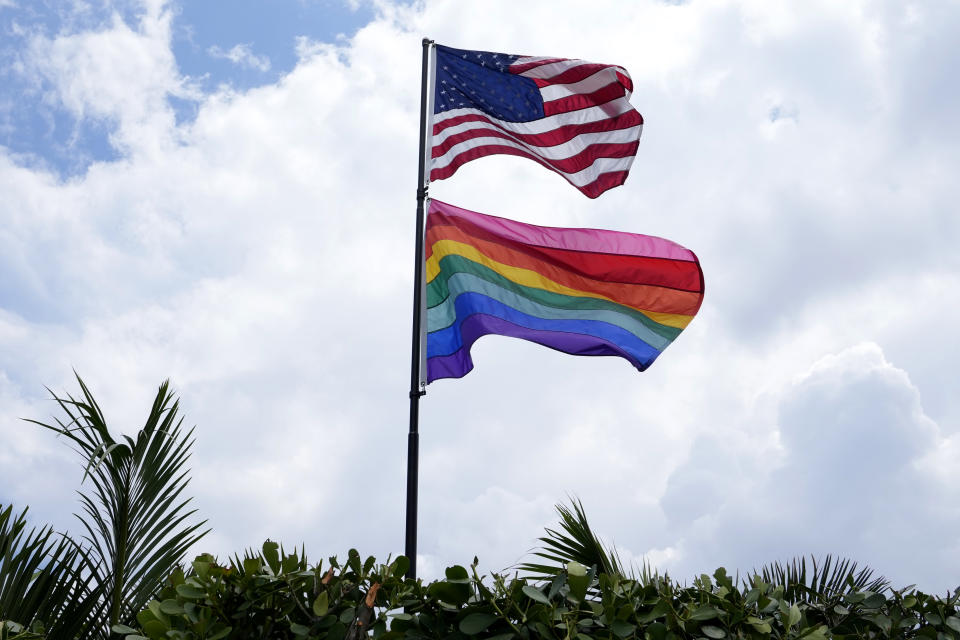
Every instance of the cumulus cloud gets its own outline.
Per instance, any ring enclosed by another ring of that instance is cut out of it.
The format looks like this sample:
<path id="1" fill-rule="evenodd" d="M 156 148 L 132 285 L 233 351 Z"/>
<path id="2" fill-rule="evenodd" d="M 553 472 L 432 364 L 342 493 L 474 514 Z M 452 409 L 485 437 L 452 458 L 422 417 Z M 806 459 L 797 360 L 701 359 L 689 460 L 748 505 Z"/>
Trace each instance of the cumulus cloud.
<path id="1" fill-rule="evenodd" d="M 916 576 L 942 572 L 942 579 L 925 587 L 940 590 L 956 587 L 957 565 L 954 552 L 959 539 L 946 533 L 957 529 L 959 513 L 955 503 L 946 510 L 941 500 L 917 500 L 917 495 L 942 496 L 953 488 L 929 461 L 955 445 L 923 411 L 919 393 L 905 372 L 888 362 L 878 344 L 866 343 L 824 356 L 776 394 L 777 453 L 760 458 L 724 439 L 706 435 L 696 441 L 686 462 L 672 473 L 661 503 L 670 528 L 681 538 L 682 561 L 673 560 L 688 573 L 707 563 L 746 567 L 798 555 L 836 553 L 865 563 L 903 585 Z"/>
<path id="2" fill-rule="evenodd" d="M 59 444 L 15 419 L 50 415 L 42 388 L 71 389 L 70 366 L 86 377 L 116 429 L 136 430 L 159 381 L 172 376 L 189 422 L 198 424 L 192 491 L 217 534 L 202 546 L 224 555 L 272 536 L 322 555 L 354 548 L 384 556 L 401 551 L 403 515 L 420 44 L 423 34 L 455 46 L 613 61 L 630 69 L 647 126 L 628 184 L 591 202 L 534 163 L 507 157 L 470 162 L 452 179 L 431 185 L 431 194 L 469 208 L 536 223 L 621 229 L 669 237 L 698 252 L 708 290 L 701 314 L 650 370 L 639 375 L 621 360 L 574 358 L 516 341 L 486 337 L 475 346 L 476 369 L 466 379 L 433 384 L 421 404 L 420 533 L 425 576 L 478 555 L 488 569 L 512 565 L 554 519 L 550 506 L 572 491 L 582 498 L 596 528 L 634 557 L 648 556 L 681 578 L 724 564 L 741 570 L 793 554 L 831 552 L 853 556 L 898 580 L 940 589 L 956 575 L 956 539 L 935 532 L 956 530 L 960 497 L 954 487 L 960 413 L 949 364 L 960 356 L 944 329 L 960 322 L 954 136 L 946 116 L 954 90 L 934 91 L 954 53 L 942 45 L 958 27 L 957 9 L 886 5 L 643 2 L 531 6 L 527 16 L 563 15 L 547 29 L 518 17 L 511 3 L 474 5 L 438 0 L 423 5 L 381 3 L 377 19 L 337 44 L 296 40 L 297 66 L 275 82 L 245 92 L 225 87 L 201 96 L 181 75 L 170 47 L 173 6 L 149 1 L 135 20 L 116 17 L 106 28 L 33 37 L 24 58 L 55 103 L 79 117 L 104 119 L 121 156 L 66 182 L 0 151 L 0 284 L 0 432 L 9 446 L 0 459 L 0 499 L 35 505 L 48 520 L 64 506 L 35 485 L 39 469 L 54 465 L 65 494 L 83 471 L 55 463 Z M 176 124 L 169 96 L 196 101 L 196 120 Z M 937 125 L 912 120 L 916 112 L 928 113 Z"/>
<path id="3" fill-rule="evenodd" d="M 32 36 L 22 57 L 22 73 L 47 89 L 46 100 L 63 108 L 75 118 L 105 120 L 114 126 L 111 143 L 125 153 L 157 153 L 160 147 L 170 142 L 175 116 L 167 98 L 172 96 L 190 99 L 199 97 L 194 88 L 178 74 L 176 62 L 170 48 L 170 27 L 173 14 L 163 0 L 144 1 L 138 24 L 130 26 L 119 13 L 113 13 L 108 26 L 89 31 L 69 32 L 50 37 L 38 32 Z"/>
<path id="4" fill-rule="evenodd" d="M 271 67 L 270 59 L 266 56 L 259 56 L 253 53 L 251 46 L 248 44 L 237 44 L 228 50 L 224 50 L 215 45 L 207 49 L 208 54 L 212 57 L 222 59 L 226 59 L 237 65 L 257 70 L 263 72 L 269 71 Z"/>

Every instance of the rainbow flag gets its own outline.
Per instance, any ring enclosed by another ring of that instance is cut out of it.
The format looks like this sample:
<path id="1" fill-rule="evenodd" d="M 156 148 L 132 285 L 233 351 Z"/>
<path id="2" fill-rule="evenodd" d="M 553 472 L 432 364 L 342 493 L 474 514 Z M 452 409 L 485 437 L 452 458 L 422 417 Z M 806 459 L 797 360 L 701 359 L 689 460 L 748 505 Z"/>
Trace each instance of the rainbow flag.
<path id="1" fill-rule="evenodd" d="M 703 275 L 697 257 L 686 248 L 662 238 L 621 232 L 589 229 L 542 227 L 473 212 L 431 199 L 426 224 L 426 332 L 427 381 L 462 377 L 474 368 L 469 349 L 480 336 L 496 334 L 524 339 L 573 355 L 619 355 L 643 372 L 690 322 L 699 309 L 704 295 Z"/>

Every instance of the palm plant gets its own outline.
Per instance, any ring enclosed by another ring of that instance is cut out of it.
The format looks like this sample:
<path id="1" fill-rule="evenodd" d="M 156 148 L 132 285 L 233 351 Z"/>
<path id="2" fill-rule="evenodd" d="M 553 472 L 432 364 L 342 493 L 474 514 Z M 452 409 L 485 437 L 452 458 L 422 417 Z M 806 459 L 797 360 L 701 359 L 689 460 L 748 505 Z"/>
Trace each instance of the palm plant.
<path id="1" fill-rule="evenodd" d="M 530 563 L 521 563 L 519 568 L 530 573 L 533 578 L 551 578 L 564 571 L 567 563 L 576 562 L 587 567 L 596 567 L 597 573 L 618 576 L 633 579 L 645 584 L 660 579 L 660 575 L 645 560 L 642 567 L 638 569 L 632 565 L 625 565 L 615 548 L 606 546 L 592 530 L 588 521 L 581 500 L 570 497 L 571 507 L 560 504 L 554 505 L 560 517 L 560 531 L 546 528 L 546 536 L 537 539 L 544 545 L 532 554 L 549 561 L 554 564 Z"/>
<path id="2" fill-rule="evenodd" d="M 605 546 L 591 528 L 581 502 L 572 497 L 570 507 L 561 504 L 555 505 L 560 518 L 560 531 L 547 528 L 545 536 L 538 539 L 543 545 L 533 554 L 554 564 L 522 563 L 519 568 L 530 573 L 533 578 L 550 579 L 563 572 L 568 563 L 577 562 L 587 567 L 595 567 L 598 573 L 630 578 L 644 584 L 669 582 L 669 578 L 652 569 L 646 561 L 639 570 L 634 566 L 624 564 L 615 548 Z M 835 559 L 828 554 L 822 561 L 812 557 L 809 568 L 805 558 L 796 558 L 785 564 L 774 562 L 752 573 L 753 579 L 743 581 L 744 590 L 752 588 L 759 580 L 772 587 L 782 589 L 783 597 L 789 603 L 803 602 L 824 604 L 848 593 L 867 591 L 878 593 L 888 590 L 890 583 L 885 577 L 873 577 L 873 570 L 868 568 L 858 569 L 857 563 L 847 559 Z"/>
<path id="3" fill-rule="evenodd" d="M 83 638 L 109 638 L 113 624 L 130 624 L 159 588 L 163 580 L 180 561 L 187 549 L 208 532 L 200 530 L 204 523 L 191 524 L 187 521 L 196 511 L 187 509 L 190 499 L 180 497 L 189 482 L 188 471 L 184 467 L 189 455 L 193 430 L 183 431 L 183 419 L 178 416 L 179 405 L 166 380 L 160 386 L 145 424 L 134 439 L 125 435 L 117 440 L 110 434 L 101 410 L 83 380 L 76 376 L 82 392 L 79 398 L 51 395 L 66 416 L 52 424 L 29 420 L 68 439 L 86 465 L 81 485 L 89 479 L 90 489 L 78 491 L 83 510 L 76 515 L 86 533 L 82 537 L 85 551 L 78 556 L 82 579 L 93 585 L 85 595 L 89 606 Z M 58 593 L 49 592 L 51 600 L 57 600 Z"/>
<path id="4" fill-rule="evenodd" d="M 81 576 L 80 569 L 84 551 L 67 537 L 56 536 L 50 527 L 27 529 L 26 509 L 17 515 L 10 505 L 0 511 L 0 628 L 0 636 L 16 627 L 12 624 L 3 624 L 4 619 L 10 623 L 29 622 L 37 629 L 41 626 L 49 638 L 74 638 L 82 631 L 84 621 L 88 618 L 93 601 L 89 596 L 91 590 L 88 577 Z"/>
<path id="5" fill-rule="evenodd" d="M 782 587 L 785 599 L 789 602 L 817 602 L 824 603 L 850 592 L 859 591 L 883 592 L 889 588 L 891 582 L 882 576 L 874 578 L 872 569 L 866 567 L 858 570 L 856 562 L 842 558 L 836 560 L 828 554 L 822 561 L 818 561 L 815 557 L 811 557 L 811 566 L 809 572 L 805 557 L 795 558 L 785 564 L 775 562 L 762 567 L 760 571 L 754 571 L 755 578 L 775 587 Z"/>

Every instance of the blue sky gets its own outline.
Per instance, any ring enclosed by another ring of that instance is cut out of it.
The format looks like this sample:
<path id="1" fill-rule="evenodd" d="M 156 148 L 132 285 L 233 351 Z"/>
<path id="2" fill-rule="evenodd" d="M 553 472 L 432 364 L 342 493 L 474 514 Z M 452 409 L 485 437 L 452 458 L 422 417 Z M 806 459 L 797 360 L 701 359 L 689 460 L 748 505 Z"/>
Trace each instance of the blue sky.
<path id="1" fill-rule="evenodd" d="M 205 0 L 174 5 L 171 45 L 180 73 L 203 92 L 224 84 L 240 91 L 275 82 L 296 65 L 295 41 L 299 36 L 332 43 L 349 37 L 374 16 L 371 4 L 330 0 Z M 78 118 L 52 98 L 50 85 L 19 73 L 16 65 L 29 39 L 39 34 L 49 37 L 81 30 L 100 30 L 108 27 L 115 16 L 134 24 L 143 16 L 144 7 L 135 1 L 66 3 L 56 0 L 19 1 L 0 5 L 0 144 L 29 163 L 54 169 L 63 178 L 82 174 L 92 162 L 118 159 L 117 151 L 109 144 L 110 123 L 98 118 Z M 170 96 L 179 123 L 196 118 L 196 101 Z"/>
<path id="2" fill-rule="evenodd" d="M 960 584 L 960 397 L 954 363 L 960 359 L 960 259 L 958 90 L 960 8 L 954 2 L 722 0 L 673 4 L 652 0 L 535 0 L 519 15 L 513 2 L 213 2 L 162 0 L 0 1 L 0 441 L 0 504 L 30 505 L 33 521 L 71 530 L 82 468 L 63 444 L 19 419 L 47 419 L 54 411 L 44 388 L 75 392 L 74 368 L 94 391 L 114 430 L 134 432 L 161 380 L 170 377 L 189 423 L 197 425 L 191 492 L 213 531 L 200 548 L 223 556 L 270 538 L 305 546 L 316 557 L 357 549 L 383 557 L 402 548 L 411 292 L 421 38 L 456 47 L 577 58 L 623 65 L 634 78 L 633 103 L 646 120 L 638 154 L 627 183 L 591 201 L 533 162 L 503 156 L 480 159 L 430 187 L 433 196 L 464 208 L 538 224 L 616 229 L 666 237 L 695 251 L 703 266 L 707 292 L 700 314 L 649 370 L 641 374 L 616 358 L 576 358 L 494 336 L 477 342 L 470 376 L 432 384 L 421 404 L 420 571 L 428 578 L 478 555 L 486 571 L 521 561 L 568 494 L 580 496 L 596 528 L 629 556 L 686 578 L 724 565 L 733 572 L 806 553 L 846 555 L 904 584 L 941 592 Z"/>

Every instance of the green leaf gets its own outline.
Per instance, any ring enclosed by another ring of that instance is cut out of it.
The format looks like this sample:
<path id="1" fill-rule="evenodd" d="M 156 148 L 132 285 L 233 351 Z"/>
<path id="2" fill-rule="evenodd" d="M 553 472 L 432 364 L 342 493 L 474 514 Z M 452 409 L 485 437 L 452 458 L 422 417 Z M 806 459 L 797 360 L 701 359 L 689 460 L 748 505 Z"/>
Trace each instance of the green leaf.
<path id="1" fill-rule="evenodd" d="M 464 567 L 457 565 L 451 567 L 447 567 L 445 571 L 446 579 L 451 582 L 469 580 L 469 575 L 467 571 Z"/>
<path id="2" fill-rule="evenodd" d="M 464 604 L 469 600 L 472 590 L 468 584 L 457 583 L 453 583 L 445 581 L 438 581 L 431 584 L 427 590 L 428 596 L 453 605 L 460 605 Z"/>
<path id="3" fill-rule="evenodd" d="M 863 600 L 863 606 L 872 609 L 882 608 L 886 603 L 886 598 L 881 593 L 871 593 Z"/>
<path id="4" fill-rule="evenodd" d="M 655 622 L 646 627 L 646 632 L 649 636 L 650 640 L 666 640 L 668 630 L 665 624 L 659 622 Z"/>
<path id="5" fill-rule="evenodd" d="M 227 636 L 232 631 L 232 627 L 228 626 L 208 638 L 207 640 L 221 640 Z"/>
<path id="6" fill-rule="evenodd" d="M 173 599 L 166 599 L 160 603 L 160 610 L 164 613 L 170 615 L 180 615 L 184 613 L 183 607 L 180 603 Z"/>
<path id="7" fill-rule="evenodd" d="M 722 612 L 712 605 L 703 605 L 692 612 L 687 619 L 691 620 L 700 621 L 716 618 Z"/>
<path id="8" fill-rule="evenodd" d="M 650 612 L 638 618 L 638 622 L 642 624 L 647 624 L 666 615 L 670 610 L 670 606 L 668 602 L 660 599 Z"/>
<path id="9" fill-rule="evenodd" d="M 394 567 L 392 577 L 399 578 L 405 575 L 409 569 L 410 564 L 409 559 L 405 556 L 398 556 L 394 563 Z"/>
<path id="10" fill-rule="evenodd" d="M 614 634 L 621 638 L 626 638 L 633 634 L 636 629 L 636 625 L 620 620 L 614 620 L 610 626 L 611 629 Z"/>
<path id="11" fill-rule="evenodd" d="M 320 593 L 313 603 L 312 608 L 313 611 L 316 616 L 321 617 L 325 616 L 329 608 L 328 593 L 325 591 Z"/>
<path id="12" fill-rule="evenodd" d="M 904 598 L 903 601 L 903 607 L 908 609 L 914 607 L 917 603 L 917 598 L 911 595 Z"/>
<path id="13" fill-rule="evenodd" d="M 790 608 L 788 613 L 787 622 L 787 627 L 791 627 L 796 624 L 801 620 L 801 613 L 797 604 L 793 604 Z"/>
<path id="14" fill-rule="evenodd" d="M 157 621 L 163 623 L 165 627 L 169 628 L 169 619 L 165 613 L 162 610 L 160 602 L 152 599 L 148 604 L 148 608 L 155 617 Z"/>
<path id="15" fill-rule="evenodd" d="M 811 632 L 802 637 L 806 640 L 827 640 L 827 633 L 828 629 L 826 625 L 820 625 Z"/>
<path id="16" fill-rule="evenodd" d="M 753 616 L 748 616 L 746 619 L 747 623 L 749 624 L 757 631 L 764 634 L 768 634 L 771 633 L 771 627 L 769 623 L 763 620 Z"/>
<path id="17" fill-rule="evenodd" d="M 178 595 L 184 598 L 194 600 L 203 598 L 207 595 L 205 591 L 187 583 L 178 585 L 175 590 Z"/>
<path id="18" fill-rule="evenodd" d="M 350 549 L 348 552 L 348 561 L 347 563 L 351 570 L 358 576 L 362 573 L 362 568 L 360 560 L 359 552 L 355 549 Z"/>
<path id="19" fill-rule="evenodd" d="M 151 620 L 142 625 L 142 630 L 147 636 L 153 640 L 159 640 L 166 637 L 166 632 L 169 628 L 168 626 L 157 620 Z"/>
<path id="20" fill-rule="evenodd" d="M 281 561 L 281 571 L 285 574 L 290 574 L 296 572 L 299 566 L 299 560 L 296 553 L 288 554 L 283 557 Z"/>
<path id="21" fill-rule="evenodd" d="M 279 547 L 278 543 L 268 540 L 263 543 L 262 550 L 263 556 L 274 575 L 279 574 L 281 567 L 279 555 Z"/>
<path id="22" fill-rule="evenodd" d="M 945 624 L 956 632 L 960 633 L 960 619 L 956 616 L 950 616 L 945 619 Z"/>
<path id="23" fill-rule="evenodd" d="M 583 565 L 575 561 L 567 564 L 567 579 L 570 590 L 570 597 L 577 601 L 581 601 L 584 599 L 591 580 L 587 568 Z"/>
<path id="24" fill-rule="evenodd" d="M 888 616 L 881 614 L 874 614 L 872 615 L 865 615 L 863 617 L 877 626 L 887 634 L 891 632 L 892 622 Z"/>
<path id="25" fill-rule="evenodd" d="M 243 558 L 242 565 L 244 573 L 251 576 L 260 573 L 262 563 L 260 558 L 252 557 L 254 558 Z"/>
<path id="26" fill-rule="evenodd" d="M 710 638 L 715 640 L 719 640 L 726 637 L 726 632 L 722 629 L 718 627 L 710 625 L 704 625 L 700 630 L 703 634 Z"/>
<path id="27" fill-rule="evenodd" d="M 290 629 L 292 633 L 298 636 L 306 636 L 309 632 L 309 627 L 296 623 L 292 622 L 290 624 Z"/>
<path id="28" fill-rule="evenodd" d="M 540 589 L 530 585 L 524 585 L 522 588 L 522 592 L 533 600 L 549 605 L 550 601 Z"/>
<path id="29" fill-rule="evenodd" d="M 211 563 L 207 561 L 202 561 L 198 559 L 198 560 L 193 561 L 192 565 L 196 574 L 201 578 L 205 580 L 208 576 Z"/>
<path id="30" fill-rule="evenodd" d="M 460 621 L 459 628 L 461 632 L 467 635 L 475 635 L 485 630 L 499 618 L 495 615 L 486 613 L 473 613 L 468 615 Z"/>
<path id="31" fill-rule="evenodd" d="M 123 635 L 136 634 L 137 630 L 122 624 L 116 624 L 111 627 L 111 630 L 115 633 Z"/>

